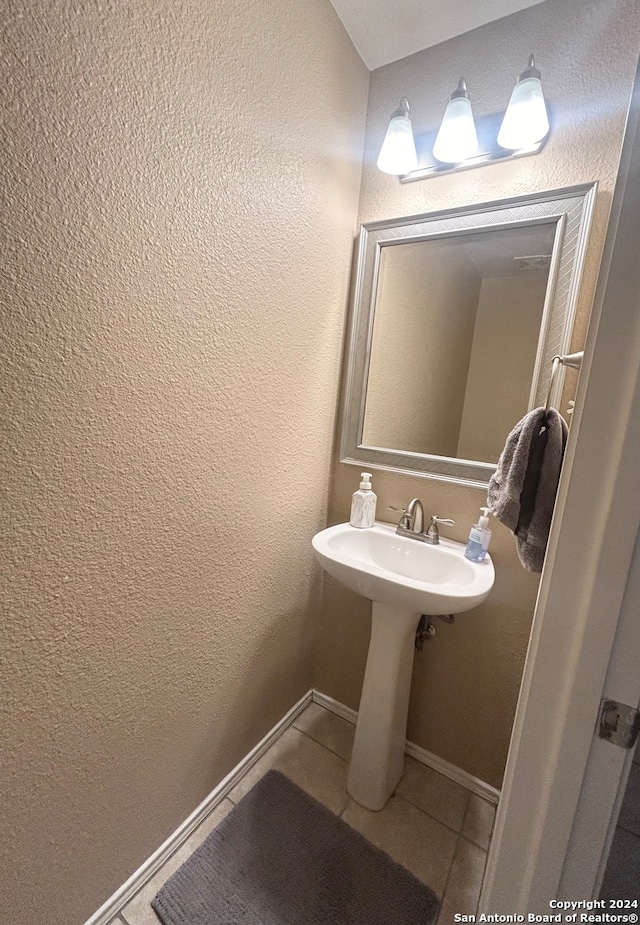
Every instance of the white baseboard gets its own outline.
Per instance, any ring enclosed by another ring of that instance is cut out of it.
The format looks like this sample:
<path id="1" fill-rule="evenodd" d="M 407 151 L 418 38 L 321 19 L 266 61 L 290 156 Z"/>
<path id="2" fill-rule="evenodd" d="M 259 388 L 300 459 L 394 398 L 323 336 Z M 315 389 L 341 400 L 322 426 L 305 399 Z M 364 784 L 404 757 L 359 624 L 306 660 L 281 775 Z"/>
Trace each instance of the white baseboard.
<path id="1" fill-rule="evenodd" d="M 313 702 L 317 703 L 342 718 L 355 725 L 357 721 L 358 712 L 354 710 L 329 696 L 313 688 L 312 695 Z"/>
<path id="2" fill-rule="evenodd" d="M 473 792 L 492 803 L 497 805 L 500 795 L 499 790 L 439 757 L 407 740 L 405 744 L 405 753 Z M 328 696 L 314 689 L 312 693 L 313 701 L 355 725 L 357 719 L 357 712 Z"/>
<path id="3" fill-rule="evenodd" d="M 240 780 L 292 723 L 311 701 L 313 693 L 310 689 L 288 712 L 214 789 L 193 812 L 111 897 L 86 921 L 85 925 L 108 925 L 141 888 L 149 880 L 189 837 Z"/>

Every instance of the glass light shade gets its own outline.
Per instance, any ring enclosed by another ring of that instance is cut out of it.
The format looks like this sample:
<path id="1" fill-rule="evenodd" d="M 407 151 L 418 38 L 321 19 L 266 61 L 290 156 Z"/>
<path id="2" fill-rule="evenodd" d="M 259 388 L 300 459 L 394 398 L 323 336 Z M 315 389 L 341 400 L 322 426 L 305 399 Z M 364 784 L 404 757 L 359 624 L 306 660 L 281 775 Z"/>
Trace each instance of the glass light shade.
<path id="1" fill-rule="evenodd" d="M 411 122 L 407 115 L 394 115 L 390 121 L 380 153 L 377 160 L 377 166 L 383 172 L 394 175 L 403 175 L 417 168 L 418 163 Z"/>
<path id="2" fill-rule="evenodd" d="M 478 147 L 478 140 L 469 97 L 459 96 L 451 99 L 448 104 L 433 147 L 433 155 L 439 161 L 446 163 L 459 163 L 476 154 Z"/>
<path id="3" fill-rule="evenodd" d="M 514 88 L 497 137 L 497 142 L 501 147 L 511 150 L 516 150 L 528 147 L 541 141 L 547 134 L 549 130 L 549 123 L 540 78 L 531 76 L 520 80 Z"/>

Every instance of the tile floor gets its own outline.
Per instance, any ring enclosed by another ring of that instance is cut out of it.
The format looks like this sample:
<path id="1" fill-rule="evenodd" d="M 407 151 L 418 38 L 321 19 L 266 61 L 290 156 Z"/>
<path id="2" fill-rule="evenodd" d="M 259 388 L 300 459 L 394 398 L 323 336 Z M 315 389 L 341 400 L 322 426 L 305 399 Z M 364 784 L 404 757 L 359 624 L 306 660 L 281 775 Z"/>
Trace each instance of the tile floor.
<path id="1" fill-rule="evenodd" d="M 312 702 L 198 828 L 181 848 L 120 912 L 111 925 L 158 925 L 158 920 L 149 903 L 162 885 L 269 768 L 276 768 L 432 888 L 443 901 L 437 925 L 453 925 L 455 912 L 472 915 L 476 910 L 495 811 L 493 805 L 407 755 L 405 775 L 382 812 L 369 812 L 354 802 L 346 792 L 347 773 L 355 726 Z"/>

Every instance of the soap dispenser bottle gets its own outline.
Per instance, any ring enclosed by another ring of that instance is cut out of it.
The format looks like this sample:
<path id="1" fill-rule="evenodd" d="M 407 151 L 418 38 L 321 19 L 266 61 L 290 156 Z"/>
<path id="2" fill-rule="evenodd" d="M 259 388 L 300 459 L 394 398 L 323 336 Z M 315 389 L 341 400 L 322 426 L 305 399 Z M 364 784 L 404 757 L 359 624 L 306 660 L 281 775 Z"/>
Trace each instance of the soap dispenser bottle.
<path id="1" fill-rule="evenodd" d="M 372 490 L 370 473 L 363 472 L 361 475 L 362 480 L 360 484 L 359 490 L 353 493 L 352 498 L 350 522 L 351 525 L 358 528 L 374 527 L 377 497 Z"/>
<path id="2" fill-rule="evenodd" d="M 477 524 L 473 525 L 470 532 L 468 542 L 464 554 L 467 559 L 478 563 L 484 561 L 488 548 L 491 537 L 491 531 L 488 526 L 489 520 L 489 509 L 486 507 L 481 507 L 481 515 Z"/>

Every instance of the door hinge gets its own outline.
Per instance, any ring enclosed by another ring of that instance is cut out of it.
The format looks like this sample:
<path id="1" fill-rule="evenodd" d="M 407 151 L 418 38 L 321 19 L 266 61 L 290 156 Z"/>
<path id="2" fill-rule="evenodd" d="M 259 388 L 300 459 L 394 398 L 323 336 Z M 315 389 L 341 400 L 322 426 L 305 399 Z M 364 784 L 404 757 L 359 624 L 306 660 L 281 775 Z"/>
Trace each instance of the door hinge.
<path id="1" fill-rule="evenodd" d="M 601 702 L 598 723 L 598 736 L 622 747 L 628 749 L 633 748 L 640 729 L 640 711 L 625 704 L 604 698 Z"/>

